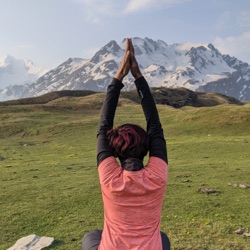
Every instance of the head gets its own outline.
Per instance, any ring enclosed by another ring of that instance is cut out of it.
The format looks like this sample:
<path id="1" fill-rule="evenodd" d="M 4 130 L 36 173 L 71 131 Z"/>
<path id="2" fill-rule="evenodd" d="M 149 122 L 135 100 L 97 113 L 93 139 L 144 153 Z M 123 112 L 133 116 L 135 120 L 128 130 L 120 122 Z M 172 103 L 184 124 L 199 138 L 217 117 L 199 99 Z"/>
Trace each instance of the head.
<path id="1" fill-rule="evenodd" d="M 108 131 L 107 134 L 110 146 L 111 146 L 114 151 L 115 156 L 119 158 L 121 162 L 129 158 L 138 158 L 142 160 L 146 155 L 148 151 L 148 141 L 147 134 L 145 130 L 139 126 L 134 124 L 126 124 L 119 126 Z"/>

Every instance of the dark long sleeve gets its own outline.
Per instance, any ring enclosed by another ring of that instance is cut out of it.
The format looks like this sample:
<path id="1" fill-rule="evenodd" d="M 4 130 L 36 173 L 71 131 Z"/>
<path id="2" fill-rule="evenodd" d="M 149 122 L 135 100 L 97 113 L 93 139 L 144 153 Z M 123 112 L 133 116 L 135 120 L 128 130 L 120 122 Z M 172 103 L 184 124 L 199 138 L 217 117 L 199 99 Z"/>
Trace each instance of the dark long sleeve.
<path id="1" fill-rule="evenodd" d="M 168 163 L 167 153 L 166 142 L 164 138 L 163 130 L 160 121 L 156 105 L 147 82 L 143 76 L 135 81 L 137 91 L 141 100 L 141 103 L 147 123 L 147 132 L 149 139 L 149 155 L 158 157 Z"/>
<path id="2" fill-rule="evenodd" d="M 115 78 L 114 78 L 111 84 L 108 86 L 105 100 L 104 101 L 101 113 L 100 120 L 99 128 L 97 136 L 97 163 L 98 165 L 106 158 L 114 155 L 112 148 L 109 145 L 106 134 L 108 130 L 112 129 L 113 127 L 113 123 L 116 109 L 118 101 L 120 95 L 120 91 L 123 87 L 124 86 L 120 81 Z"/>

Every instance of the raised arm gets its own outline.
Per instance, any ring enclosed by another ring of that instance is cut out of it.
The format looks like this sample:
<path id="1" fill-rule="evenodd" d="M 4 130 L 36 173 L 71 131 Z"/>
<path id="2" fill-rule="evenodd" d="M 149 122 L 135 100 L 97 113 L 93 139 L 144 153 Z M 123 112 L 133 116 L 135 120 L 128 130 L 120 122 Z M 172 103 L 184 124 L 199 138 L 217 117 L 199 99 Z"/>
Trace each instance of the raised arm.
<path id="1" fill-rule="evenodd" d="M 101 113 L 100 120 L 99 128 L 97 136 L 97 162 L 98 166 L 106 157 L 113 156 L 113 151 L 109 145 L 106 134 L 108 130 L 112 129 L 113 125 L 113 122 L 117 105 L 120 93 L 121 88 L 122 89 L 123 85 L 118 79 L 114 78 L 111 84 L 108 86 L 105 101 L 104 101 Z"/>
<path id="2" fill-rule="evenodd" d="M 137 62 L 134 56 L 134 52 L 133 47 L 131 40 L 129 40 L 130 44 L 130 49 L 132 54 L 131 57 L 131 72 L 135 79 L 135 83 L 141 102 L 141 103 L 147 123 L 147 132 L 149 139 L 149 155 L 158 157 L 168 163 L 166 144 L 164 137 L 163 130 L 160 121 L 158 113 L 155 102 L 152 95 L 148 84 L 145 79 L 142 75 Z"/>
<path id="3" fill-rule="evenodd" d="M 143 77 L 136 79 L 135 83 L 136 85 L 137 91 L 140 97 L 141 103 L 147 123 L 147 132 L 149 139 L 149 155 L 158 157 L 162 159 L 168 163 L 166 146 L 166 142 L 164 138 L 163 130 L 160 122 L 158 112 L 153 98 L 148 85 L 144 77 Z"/>
<path id="4" fill-rule="evenodd" d="M 123 60 L 120 65 L 119 69 L 117 71 L 111 84 L 108 86 L 106 95 L 101 112 L 99 128 L 97 136 L 97 163 L 98 165 L 106 158 L 114 155 L 113 151 L 109 144 L 107 137 L 107 131 L 113 128 L 113 122 L 118 101 L 120 93 L 120 91 L 123 87 L 122 81 L 124 77 L 128 74 L 130 67 L 130 54 L 128 41 L 127 39 L 126 44 L 125 54 Z"/>

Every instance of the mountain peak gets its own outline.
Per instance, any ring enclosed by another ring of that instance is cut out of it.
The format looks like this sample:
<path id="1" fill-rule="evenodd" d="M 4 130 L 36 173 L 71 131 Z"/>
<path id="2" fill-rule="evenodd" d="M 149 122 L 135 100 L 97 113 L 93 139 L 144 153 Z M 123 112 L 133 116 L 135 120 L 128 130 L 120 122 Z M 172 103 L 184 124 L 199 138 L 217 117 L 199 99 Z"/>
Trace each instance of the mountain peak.
<path id="1" fill-rule="evenodd" d="M 111 40 L 108 44 L 103 47 L 105 48 L 110 52 L 118 52 L 121 48 L 120 47 L 115 40 Z"/>
<path id="2" fill-rule="evenodd" d="M 33 62 L 29 60 L 27 60 L 17 59 L 10 55 L 5 55 L 4 57 L 0 58 L 0 89 L 3 89 L 8 86 L 13 85 L 20 85 L 31 84 L 31 83 L 36 81 L 41 75 L 45 74 L 47 70 L 40 67 L 35 66 Z"/>
<path id="3" fill-rule="evenodd" d="M 118 45 L 116 41 L 112 40 L 108 43 L 97 52 L 96 53 L 91 60 L 92 63 L 97 63 L 107 58 L 107 56 L 111 55 L 114 56 L 118 56 L 118 57 L 123 53 L 121 47 Z"/>
<path id="4" fill-rule="evenodd" d="M 6 55 L 1 58 L 0 59 L 0 67 L 2 67 L 8 64 L 10 64 L 14 62 L 15 61 L 19 61 L 12 56 L 10 55 Z"/>

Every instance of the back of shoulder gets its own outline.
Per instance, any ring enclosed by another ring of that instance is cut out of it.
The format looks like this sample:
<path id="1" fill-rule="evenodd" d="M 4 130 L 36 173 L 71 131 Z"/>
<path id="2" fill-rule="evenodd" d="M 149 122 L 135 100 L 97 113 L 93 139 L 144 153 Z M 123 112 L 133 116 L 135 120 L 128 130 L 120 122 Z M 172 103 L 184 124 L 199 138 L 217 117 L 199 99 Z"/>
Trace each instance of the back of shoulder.
<path id="1" fill-rule="evenodd" d="M 121 170 L 121 168 L 117 162 L 114 156 L 110 156 L 105 159 L 99 164 L 98 169 L 100 181 L 101 184 L 105 184 L 106 183 L 115 176 L 120 174 Z"/>
<path id="2" fill-rule="evenodd" d="M 168 171 L 168 165 L 165 161 L 158 157 L 152 156 L 149 159 L 148 164 L 146 166 L 147 171 L 148 171 L 156 175 L 162 179 L 166 180 L 167 179 Z"/>

